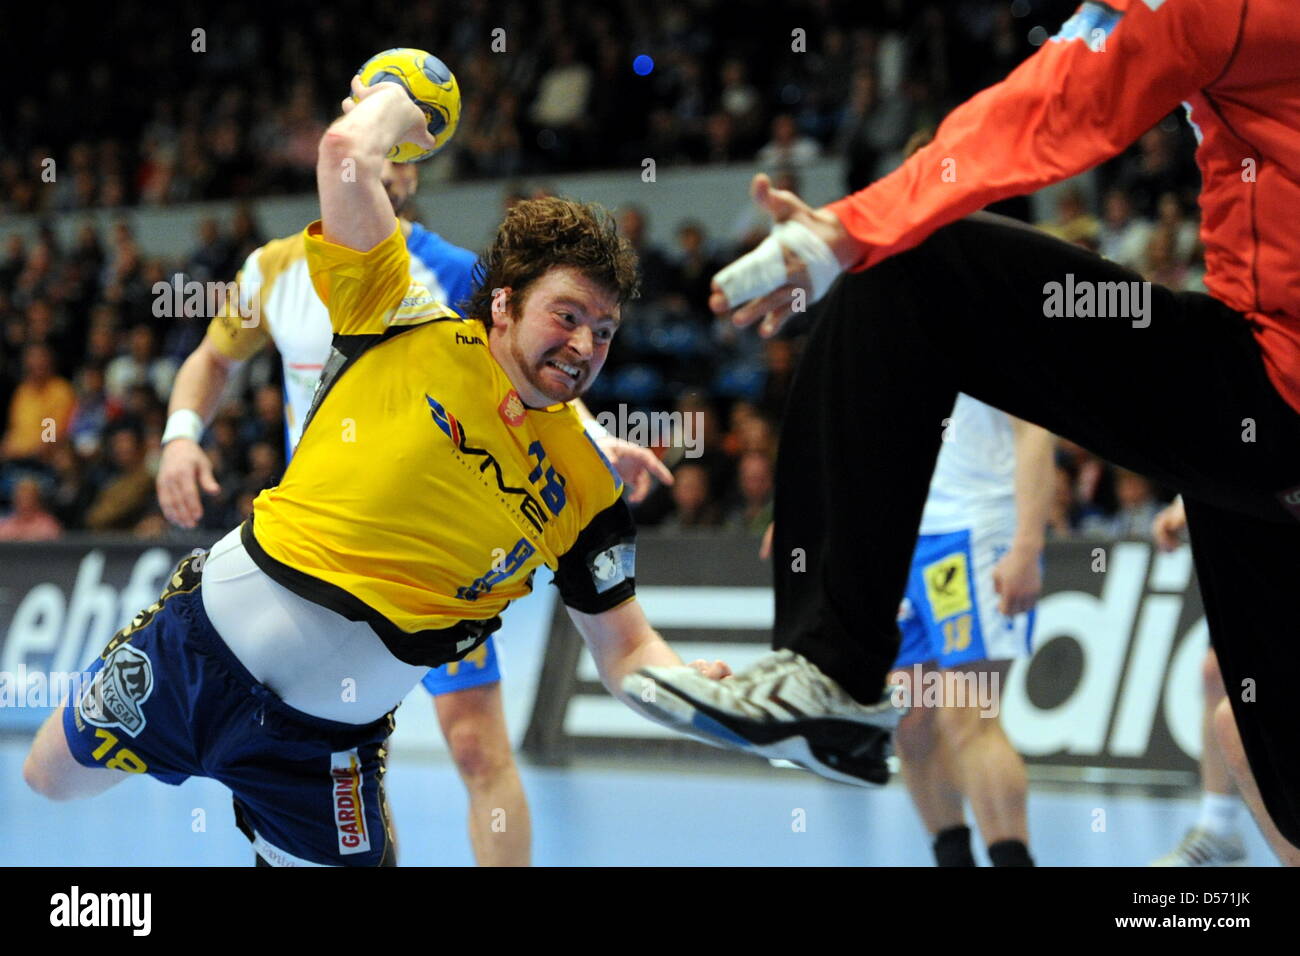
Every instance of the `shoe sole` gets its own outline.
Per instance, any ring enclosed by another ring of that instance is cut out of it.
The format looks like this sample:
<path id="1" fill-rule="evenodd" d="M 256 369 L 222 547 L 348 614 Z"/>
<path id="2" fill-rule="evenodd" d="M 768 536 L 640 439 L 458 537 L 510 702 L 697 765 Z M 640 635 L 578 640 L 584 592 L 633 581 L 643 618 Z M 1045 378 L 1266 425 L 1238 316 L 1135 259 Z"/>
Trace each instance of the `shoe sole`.
<path id="1" fill-rule="evenodd" d="M 653 701 L 635 699 L 639 708 L 652 719 L 712 746 L 740 751 L 771 759 L 787 760 L 806 770 L 835 781 L 857 786 L 880 785 L 888 781 L 890 774 L 886 760 L 894 717 L 890 717 L 891 727 L 862 722 L 822 718 L 770 724 L 727 715 L 660 682 Z"/>

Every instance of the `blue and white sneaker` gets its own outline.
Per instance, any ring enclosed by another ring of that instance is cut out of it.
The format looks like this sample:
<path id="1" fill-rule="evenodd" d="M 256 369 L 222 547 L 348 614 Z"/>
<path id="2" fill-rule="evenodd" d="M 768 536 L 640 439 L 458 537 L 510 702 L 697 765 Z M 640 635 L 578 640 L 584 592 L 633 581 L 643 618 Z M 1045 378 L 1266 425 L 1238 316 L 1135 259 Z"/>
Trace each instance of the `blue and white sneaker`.
<path id="1" fill-rule="evenodd" d="M 652 720 L 713 745 L 790 762 L 832 780 L 857 785 L 886 783 L 889 776 L 888 757 L 892 754 L 891 733 L 907 710 L 894 705 L 887 690 L 878 704 L 869 707 L 858 703 L 810 661 L 793 651 L 783 650 L 764 657 L 747 670 L 722 681 L 707 678 L 691 667 L 645 667 L 625 679 L 621 688 L 632 704 Z"/>

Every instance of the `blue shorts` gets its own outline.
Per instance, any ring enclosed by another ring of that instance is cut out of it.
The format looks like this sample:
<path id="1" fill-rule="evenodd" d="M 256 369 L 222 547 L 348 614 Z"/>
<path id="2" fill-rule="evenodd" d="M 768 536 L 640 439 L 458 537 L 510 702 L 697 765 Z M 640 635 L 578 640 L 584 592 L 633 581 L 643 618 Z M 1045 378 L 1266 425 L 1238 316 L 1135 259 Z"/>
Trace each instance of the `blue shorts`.
<path id="1" fill-rule="evenodd" d="M 993 568 L 1010 548 L 1011 532 L 978 527 L 944 534 L 922 535 L 918 538 L 898 621 L 902 636 L 899 654 L 893 667 L 902 668 L 932 661 L 947 669 L 981 660 L 1009 660 L 1031 654 L 1035 610 L 1009 617 L 998 612 L 999 600 L 993 586 Z"/>
<path id="2" fill-rule="evenodd" d="M 464 658 L 430 670 L 422 680 L 424 686 L 434 697 L 500 681 L 499 660 L 494 640 L 490 637 Z"/>
<path id="3" fill-rule="evenodd" d="M 261 858 L 272 865 L 389 865 L 394 854 L 384 789 L 386 741 L 394 726 L 392 713 L 365 726 L 318 719 L 291 708 L 253 678 L 212 627 L 203 606 L 198 575 L 187 556 L 174 574 L 160 599 L 114 636 L 103 653 L 85 672 L 78 699 L 64 707 L 63 724 L 71 754 L 81 765 L 144 773 L 175 786 L 191 776 L 211 777 L 233 792 L 236 821 Z"/>

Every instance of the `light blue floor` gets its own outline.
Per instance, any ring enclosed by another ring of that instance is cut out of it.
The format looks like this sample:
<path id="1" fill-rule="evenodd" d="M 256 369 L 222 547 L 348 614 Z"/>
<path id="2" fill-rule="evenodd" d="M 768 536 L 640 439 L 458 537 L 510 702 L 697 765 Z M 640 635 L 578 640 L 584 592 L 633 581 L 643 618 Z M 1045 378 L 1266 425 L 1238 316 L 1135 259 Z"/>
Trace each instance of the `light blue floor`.
<path id="1" fill-rule="evenodd" d="M 931 865 L 925 836 L 898 780 L 882 790 L 863 790 L 827 783 L 802 772 L 757 768 L 753 773 L 709 773 L 668 764 L 662 769 L 522 768 L 533 814 L 535 863 L 547 865 Z M 177 789 L 149 779 L 131 779 L 93 800 L 67 804 L 48 804 L 26 789 L 19 772 L 27 744 L 17 739 L 0 743 L 0 865 L 249 865 L 252 851 L 234 828 L 228 791 L 209 780 L 192 780 Z M 1173 846 L 1195 813 L 1195 800 L 1107 794 L 1099 787 L 1079 786 L 1070 791 L 1043 788 L 1030 794 L 1032 849 L 1040 865 L 1141 865 Z M 472 861 L 464 826 L 465 796 L 450 763 L 395 760 L 388 776 L 391 806 L 399 831 L 403 865 L 469 865 Z M 1249 821 L 1244 822 L 1251 863 L 1271 866 L 1276 862 Z"/>

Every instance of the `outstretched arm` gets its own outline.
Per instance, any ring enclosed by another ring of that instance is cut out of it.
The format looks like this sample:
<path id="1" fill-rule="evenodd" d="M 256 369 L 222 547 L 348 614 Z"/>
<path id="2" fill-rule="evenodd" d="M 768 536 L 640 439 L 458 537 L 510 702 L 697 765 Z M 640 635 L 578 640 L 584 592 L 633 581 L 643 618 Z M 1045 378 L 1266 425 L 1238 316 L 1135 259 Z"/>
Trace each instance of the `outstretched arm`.
<path id="1" fill-rule="evenodd" d="M 790 314 L 795 288 L 810 289 L 806 302 L 816 301 L 843 268 L 864 269 L 922 242 L 935 230 L 1000 199 L 1026 193 L 1070 177 L 1116 155 L 1195 91 L 1213 82 L 1229 64 L 1241 26 L 1245 0 L 1181 0 L 1156 4 L 1148 0 L 1087 0 L 1061 30 L 1000 83 L 986 89 L 949 113 L 932 140 L 893 172 L 859 192 L 816 210 L 789 192 L 773 189 L 765 176 L 755 177 L 754 200 L 774 217 L 780 232 L 716 276 L 709 306 L 719 314 L 736 308 L 735 323 L 744 326 L 766 315 L 762 333 L 771 335 Z"/>
<path id="2" fill-rule="evenodd" d="M 322 138 L 318 150 L 317 176 L 323 235 L 330 242 L 363 252 L 374 248 L 394 231 L 395 223 L 392 205 L 380 181 L 385 157 L 394 144 L 404 141 L 422 144 L 431 149 L 436 145 L 428 133 L 424 114 L 400 85 L 388 82 L 366 87 L 354 76 L 351 90 L 358 100 L 344 99 L 342 106 L 345 115 L 333 122 Z"/>
<path id="3" fill-rule="evenodd" d="M 683 666 L 680 658 L 650 625 L 638 601 L 633 598 L 612 609 L 595 615 L 586 614 L 569 607 L 568 611 L 594 658 L 603 684 L 613 695 L 631 706 L 622 688 L 623 680 L 641 668 L 651 666 Z M 706 676 L 718 679 L 731 675 L 730 669 L 723 661 L 706 662 L 698 659 L 691 665 Z"/>

